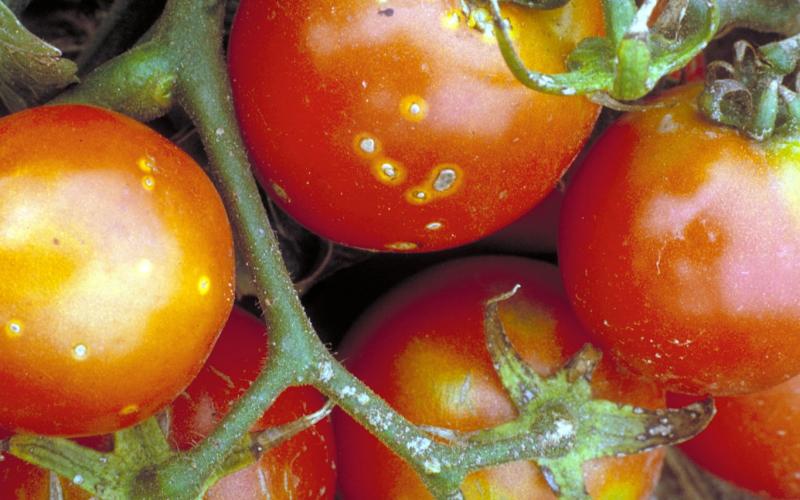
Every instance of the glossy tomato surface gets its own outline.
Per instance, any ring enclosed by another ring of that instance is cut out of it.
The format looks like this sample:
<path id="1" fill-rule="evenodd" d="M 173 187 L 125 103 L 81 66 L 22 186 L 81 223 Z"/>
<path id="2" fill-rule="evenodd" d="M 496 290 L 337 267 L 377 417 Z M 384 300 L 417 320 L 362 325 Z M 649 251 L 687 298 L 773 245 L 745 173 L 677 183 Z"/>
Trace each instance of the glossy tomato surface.
<path id="1" fill-rule="evenodd" d="M 715 398 L 717 414 L 707 428 L 700 435 L 681 445 L 682 449 L 698 463 L 719 476 L 744 488 L 776 498 L 800 498 L 800 377 L 794 377 L 788 381 L 767 390 L 742 396 Z"/>
<path id="2" fill-rule="evenodd" d="M 484 302 L 521 284 L 518 294 L 499 306 L 499 316 L 513 344 L 528 364 L 540 374 L 551 374 L 587 341 L 585 335 L 570 311 L 556 268 L 548 264 L 514 257 L 478 257 L 453 261 L 423 272 L 386 295 L 361 318 L 346 339 L 341 355 L 353 372 L 413 423 L 469 431 L 491 427 L 515 418 L 516 412 L 493 368 L 486 346 L 483 328 Z M 346 415 L 335 412 L 334 424 L 336 432 L 341 489 L 346 499 L 413 499 L 430 498 L 416 472 Z M 621 458 L 607 458 L 586 462 L 583 470 L 592 498 L 617 499 L 646 499 L 652 492 L 660 470 L 663 454 L 658 451 Z M 538 468 L 533 462 L 519 461 L 472 473 L 462 485 L 462 491 L 470 499 L 497 498 L 530 499 L 555 498 Z M 663 394 L 651 384 L 642 384 L 616 371 L 613 363 L 603 360 L 592 384 L 597 396 L 649 407 L 664 406 Z"/>
<path id="3" fill-rule="evenodd" d="M 145 419 L 176 397 L 199 371 L 228 315 L 233 297 L 233 252 L 231 232 L 219 195 L 198 165 L 179 149 L 147 127 L 121 115 L 93 107 L 69 105 L 31 109 L 0 119 L 0 318 L 0 427 L 19 432 L 66 435 L 83 435 L 109 432 Z"/>
<path id="4" fill-rule="evenodd" d="M 187 449 L 211 432 L 230 409 L 233 403 L 250 385 L 257 376 L 267 355 L 267 341 L 264 324 L 242 309 L 234 308 L 219 340 L 199 375 L 171 407 L 170 439 L 178 449 Z M 327 418 L 274 448 L 267 450 L 256 463 L 221 479 L 206 494 L 206 499 L 223 499 L 242 500 L 272 498 L 332 499 L 335 493 L 335 446 L 331 422 Z M 288 388 L 274 403 L 252 430 L 256 431 L 288 423 L 314 412 L 323 406 L 325 400 L 315 389 L 308 387 Z"/>
<path id="5" fill-rule="evenodd" d="M 780 138 L 759 144 L 728 128 L 716 126 L 699 116 L 695 103 L 699 86 L 679 89 L 662 97 L 666 106 L 628 115 L 607 130 L 591 151 L 567 192 L 560 225 L 559 260 L 565 285 L 575 310 L 596 339 L 636 371 L 656 379 L 677 392 L 723 395 L 752 392 L 782 382 L 800 370 L 800 141 Z"/>
<path id="6" fill-rule="evenodd" d="M 529 90 L 515 80 L 504 63 L 493 35 L 473 28 L 488 12 L 481 8 L 466 16 L 457 0 L 400 0 L 384 4 L 370 0 L 280 2 L 273 0 L 242 0 L 230 38 L 229 59 L 236 110 L 251 157 L 264 187 L 286 211 L 317 234 L 347 245 L 383 251 L 426 251 L 451 247 L 478 239 L 517 219 L 549 193 L 587 138 L 599 109 L 583 97 L 554 97 Z M 566 56 L 582 38 L 599 34 L 604 24 L 599 0 L 575 0 L 559 10 L 543 11 L 506 6 L 502 8 L 513 26 L 513 36 L 524 60 L 537 71 L 564 72 Z"/>

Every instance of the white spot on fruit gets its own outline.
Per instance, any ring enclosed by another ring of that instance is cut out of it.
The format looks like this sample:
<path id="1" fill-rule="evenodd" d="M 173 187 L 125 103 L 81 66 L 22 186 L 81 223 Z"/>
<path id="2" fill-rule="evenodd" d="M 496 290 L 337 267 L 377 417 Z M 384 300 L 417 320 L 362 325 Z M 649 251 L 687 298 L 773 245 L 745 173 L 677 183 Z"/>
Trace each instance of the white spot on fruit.
<path id="1" fill-rule="evenodd" d="M 88 347 L 83 344 L 78 344 L 73 347 L 72 352 L 75 359 L 80 361 L 85 360 L 88 356 Z"/>

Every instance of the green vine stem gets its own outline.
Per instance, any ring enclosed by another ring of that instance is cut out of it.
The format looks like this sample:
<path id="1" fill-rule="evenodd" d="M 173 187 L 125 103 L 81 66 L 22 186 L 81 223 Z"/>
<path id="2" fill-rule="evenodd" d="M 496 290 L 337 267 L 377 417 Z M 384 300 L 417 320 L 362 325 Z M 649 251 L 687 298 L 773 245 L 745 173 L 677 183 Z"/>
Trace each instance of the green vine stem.
<path id="1" fill-rule="evenodd" d="M 545 437 L 558 434 L 557 421 L 542 408 L 536 415 L 540 423 L 507 439 L 480 440 L 463 443 L 442 443 L 391 409 L 385 402 L 339 364 L 316 335 L 287 272 L 248 163 L 232 107 L 231 95 L 222 49 L 224 2 L 219 0 L 170 0 L 158 21 L 137 47 L 101 66 L 54 102 L 81 102 L 102 105 L 147 121 L 165 113 L 175 104 L 181 105 L 193 120 L 210 159 L 209 173 L 221 193 L 236 234 L 238 248 L 250 273 L 270 331 L 270 357 L 258 378 L 213 432 L 190 451 L 164 453 L 163 442 L 152 433 L 137 437 L 144 443 L 123 445 L 145 447 L 148 465 L 136 464 L 128 493 L 134 497 L 196 498 L 223 466 L 227 456 L 239 446 L 252 425 L 285 387 L 306 384 L 315 386 L 414 467 L 437 498 L 459 498 L 459 485 L 467 474 L 476 469 L 513 460 L 550 457 L 565 444 Z M 9 451 L 66 475 L 73 473 L 74 466 L 103 458 L 65 440 L 25 437 L 12 437 Z M 115 467 L 93 468 L 84 469 L 82 485 L 97 481 Z M 27 438 L 49 452 L 34 456 L 18 451 Z M 571 472 L 558 471 L 564 477 Z M 552 470 L 561 462 L 553 462 Z"/>

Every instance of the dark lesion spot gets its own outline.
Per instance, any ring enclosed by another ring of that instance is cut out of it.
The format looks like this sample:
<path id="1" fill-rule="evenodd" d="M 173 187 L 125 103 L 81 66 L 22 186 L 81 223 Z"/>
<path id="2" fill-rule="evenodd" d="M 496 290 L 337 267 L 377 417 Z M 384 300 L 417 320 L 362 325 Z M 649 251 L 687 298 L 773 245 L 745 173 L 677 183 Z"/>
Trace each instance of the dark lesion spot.
<path id="1" fill-rule="evenodd" d="M 53 238 L 52 243 L 56 246 L 60 245 L 60 240 L 57 238 Z"/>
<path id="2" fill-rule="evenodd" d="M 387 8 L 383 9 L 379 9 L 378 11 L 378 15 L 383 15 L 381 16 L 389 17 L 393 16 L 394 12 L 394 8 Z"/>

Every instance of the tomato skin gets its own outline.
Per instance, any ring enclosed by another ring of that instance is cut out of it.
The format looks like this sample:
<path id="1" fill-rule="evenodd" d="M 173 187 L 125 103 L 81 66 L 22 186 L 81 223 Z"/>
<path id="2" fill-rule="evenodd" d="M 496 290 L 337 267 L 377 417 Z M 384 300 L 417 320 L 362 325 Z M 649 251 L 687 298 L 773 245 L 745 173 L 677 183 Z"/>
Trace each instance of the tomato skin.
<path id="1" fill-rule="evenodd" d="M 229 39 L 229 63 L 237 115 L 258 176 L 275 201 L 310 230 L 346 245 L 382 251 L 428 251 L 456 246 L 480 238 L 519 218 L 551 191 L 588 136 L 598 114 L 598 107 L 584 98 L 550 96 L 525 89 L 509 72 L 494 41 L 469 27 L 455 0 L 400 0 L 385 9 L 370 0 L 323 1 L 279 2 L 272 0 L 242 0 Z M 521 55 L 535 70 L 563 72 L 565 57 L 583 37 L 600 34 L 603 23 L 600 1 L 576 0 L 562 9 L 551 11 L 503 7 L 515 26 Z"/>
<path id="2" fill-rule="evenodd" d="M 637 372 L 658 381 L 673 391 L 693 394 L 733 395 L 756 391 L 784 381 L 800 371 L 800 206 L 796 195 L 800 170 L 800 143 L 795 138 L 758 144 L 727 128 L 719 127 L 701 118 L 694 103 L 700 86 L 690 86 L 665 94 L 663 99 L 674 104 L 626 116 L 607 130 L 594 147 L 567 191 L 560 224 L 559 261 L 568 295 L 580 319 L 600 343 Z"/>
<path id="3" fill-rule="evenodd" d="M 233 304 L 233 252 L 231 232 L 222 202 L 209 179 L 191 158 L 148 127 L 121 115 L 94 107 L 70 105 L 31 109 L 0 119 L 0 275 L 0 388 L 0 427 L 17 432 L 72 436 L 105 433 L 129 426 L 153 414 L 177 396 L 201 368 Z"/>
<path id="4" fill-rule="evenodd" d="M 258 375 L 267 355 L 267 342 L 264 324 L 241 308 L 234 308 L 220 338 L 199 375 L 179 398 L 171 405 L 170 439 L 177 448 L 185 450 L 210 433 L 239 397 Z M 205 494 L 207 499 L 320 498 L 333 498 L 335 493 L 335 444 L 330 419 L 325 419 L 264 453 L 256 463 L 221 479 Z M 324 400 L 320 393 L 311 387 L 294 387 L 286 390 L 255 425 L 254 431 L 288 423 L 323 407 Z"/>
<path id="5" fill-rule="evenodd" d="M 769 495 L 776 498 L 800 498 L 800 376 L 792 379 L 767 390 L 742 396 L 715 398 L 717 414 L 707 428 L 700 435 L 680 446 L 684 452 L 701 465 L 721 477 L 751 491 Z"/>
<path id="6" fill-rule="evenodd" d="M 452 261 L 419 274 L 384 297 L 359 320 L 345 340 L 342 355 L 351 371 L 415 424 L 472 431 L 512 420 L 516 411 L 494 372 L 483 332 L 483 308 L 485 301 L 521 283 L 522 287 L 511 300 L 500 304 L 499 313 L 511 341 L 526 361 L 540 374 L 552 373 L 586 342 L 584 333 L 570 311 L 556 269 L 548 264 L 514 257 L 478 257 Z M 395 498 L 426 498 L 430 496 L 413 470 L 345 414 L 334 411 L 334 423 L 339 452 L 340 487 L 346 499 Z M 583 467 L 592 498 L 647 498 L 658 479 L 663 453 L 659 450 L 650 453 L 591 461 Z M 538 469 L 532 462 L 520 461 L 472 473 L 461 486 L 467 498 L 555 498 Z M 664 406 L 663 394 L 651 384 L 644 385 L 615 370 L 613 362 L 603 360 L 592 384 L 598 396 L 653 407 Z"/>

